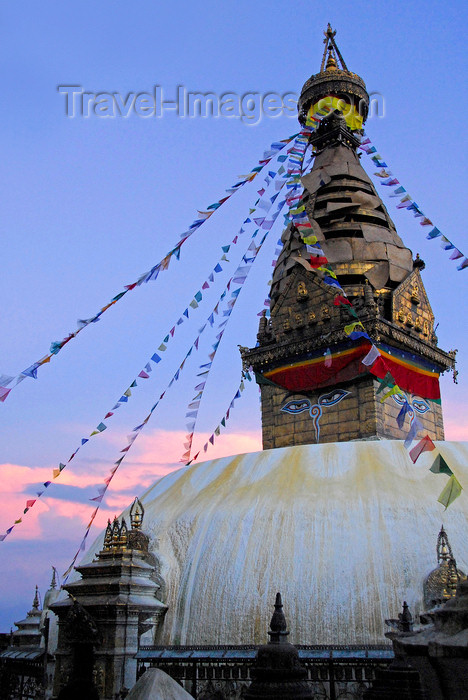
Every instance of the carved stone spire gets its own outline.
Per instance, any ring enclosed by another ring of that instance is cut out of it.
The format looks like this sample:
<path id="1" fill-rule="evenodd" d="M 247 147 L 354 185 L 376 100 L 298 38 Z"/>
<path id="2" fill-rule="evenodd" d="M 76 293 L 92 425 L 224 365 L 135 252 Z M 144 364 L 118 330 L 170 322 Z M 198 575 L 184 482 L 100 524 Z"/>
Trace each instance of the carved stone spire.
<path id="1" fill-rule="evenodd" d="M 283 610 L 281 595 L 278 591 L 276 595 L 275 608 L 270 624 L 270 630 L 268 633 L 270 637 L 270 643 L 274 644 L 278 644 L 287 639 L 289 632 L 287 629 L 287 625 Z"/>
<path id="2" fill-rule="evenodd" d="M 38 588 L 38 587 L 36 584 L 35 590 L 35 594 L 32 606 L 33 610 L 38 610 L 39 608 Z"/>
<path id="3" fill-rule="evenodd" d="M 313 696 L 311 687 L 306 681 L 307 671 L 300 662 L 297 649 L 285 640 L 289 634 L 283 610 L 281 595 L 277 593 L 275 603 L 275 609 L 270 624 L 270 640 L 268 644 L 261 646 L 258 650 L 252 671 L 253 680 L 245 696 L 245 700 L 276 700 L 280 697 L 284 700 L 312 700 Z"/>

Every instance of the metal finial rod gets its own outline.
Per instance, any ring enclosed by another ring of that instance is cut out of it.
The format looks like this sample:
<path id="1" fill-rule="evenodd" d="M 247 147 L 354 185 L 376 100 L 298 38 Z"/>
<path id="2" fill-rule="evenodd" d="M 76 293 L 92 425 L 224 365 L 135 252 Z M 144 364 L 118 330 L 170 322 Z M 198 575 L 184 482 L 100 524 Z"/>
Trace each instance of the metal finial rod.
<path id="1" fill-rule="evenodd" d="M 325 67 L 325 62 L 326 60 L 328 47 L 329 41 L 328 37 L 325 32 L 326 39 L 325 37 L 324 42 L 325 46 L 324 50 L 320 69 L 320 72 L 323 72 Z"/>
<path id="2" fill-rule="evenodd" d="M 348 70 L 343 58 L 339 50 L 334 38 L 336 31 L 334 33 L 330 35 L 330 40 L 335 50 L 340 62 L 341 62 L 342 69 L 347 71 Z"/>

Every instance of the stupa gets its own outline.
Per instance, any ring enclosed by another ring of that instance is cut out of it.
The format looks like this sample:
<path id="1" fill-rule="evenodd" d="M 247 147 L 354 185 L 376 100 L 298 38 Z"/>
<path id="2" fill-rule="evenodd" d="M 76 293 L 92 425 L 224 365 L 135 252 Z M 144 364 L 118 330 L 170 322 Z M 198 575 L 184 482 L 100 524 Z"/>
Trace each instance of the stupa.
<path id="1" fill-rule="evenodd" d="M 279 589 L 287 599 L 292 644 L 353 644 L 362 646 L 385 642 L 385 619 L 397 612 L 405 599 L 416 617 L 423 608 L 425 579 L 433 568 L 433 545 L 441 526 L 442 507 L 437 501 L 445 477 L 431 473 L 427 454 L 413 464 L 402 442 L 416 416 L 462 484 L 468 484 L 468 443 L 445 442 L 438 376 L 453 366 L 454 356 L 438 347 L 433 314 L 422 279 L 423 261 L 405 246 L 357 153 L 360 132 L 367 116 L 369 98 L 363 80 L 346 68 L 330 26 L 325 33 L 325 50 L 320 72 L 305 82 L 299 102 L 300 123 L 322 103 L 334 108 L 310 139 L 316 156 L 312 170 L 302 178 L 302 200 L 312 229 L 369 335 L 387 360 L 401 392 L 381 403 L 380 379 L 361 362 L 370 347 L 343 334 L 344 310 L 333 303 L 337 292 L 313 273 L 306 247 L 293 224 L 283 232 L 284 247 L 273 273 L 271 292 L 271 319 L 261 318 L 256 347 L 241 349 L 244 366 L 252 367 L 261 389 L 263 451 L 207 461 L 180 469 L 161 479 L 140 497 L 145 511 L 144 531 L 149 537 L 148 550 L 156 562 L 159 606 L 157 619 L 143 638 L 148 644 L 183 645 L 263 643 L 264 639 L 264 611 Z M 463 493 L 443 517 L 460 567 L 467 571 L 465 536 L 468 501 Z M 101 534 L 77 570 L 83 573 L 99 553 L 95 569 L 102 567 L 105 533 Z M 408 407 L 403 424 L 397 420 L 405 403 Z M 78 598 L 79 585 L 71 585 Z"/>

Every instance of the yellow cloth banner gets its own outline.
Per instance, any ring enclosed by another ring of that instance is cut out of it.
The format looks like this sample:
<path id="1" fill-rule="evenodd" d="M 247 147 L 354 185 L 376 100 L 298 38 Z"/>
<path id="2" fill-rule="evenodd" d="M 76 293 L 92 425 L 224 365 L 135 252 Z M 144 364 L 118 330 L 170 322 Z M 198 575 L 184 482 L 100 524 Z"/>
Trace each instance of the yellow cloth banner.
<path id="1" fill-rule="evenodd" d="M 310 108 L 307 117 L 308 120 L 312 118 L 314 114 L 327 111 L 327 108 L 337 109 L 343 113 L 348 127 L 352 130 L 357 130 L 362 129 L 363 123 L 363 118 L 359 113 L 355 106 L 348 103 L 342 98 L 330 95 L 321 99 Z"/>

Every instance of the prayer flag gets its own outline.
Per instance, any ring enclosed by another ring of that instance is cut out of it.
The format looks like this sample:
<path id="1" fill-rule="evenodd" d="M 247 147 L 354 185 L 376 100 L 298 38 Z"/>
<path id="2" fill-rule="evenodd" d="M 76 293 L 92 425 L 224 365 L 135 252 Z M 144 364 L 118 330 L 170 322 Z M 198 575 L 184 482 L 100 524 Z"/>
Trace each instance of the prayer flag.
<path id="1" fill-rule="evenodd" d="M 340 304 L 347 305 L 351 305 L 351 303 L 347 298 L 342 295 L 337 295 L 334 300 L 333 304 L 338 307 Z"/>
<path id="2" fill-rule="evenodd" d="M 376 394 L 377 394 L 381 393 L 384 389 L 389 387 L 393 385 L 394 381 L 392 375 L 388 372 L 387 372 L 384 378 L 380 383 L 380 385 L 376 392 Z"/>
<path id="3" fill-rule="evenodd" d="M 405 401 L 397 417 L 397 423 L 399 428 L 402 429 L 404 424 L 406 414 L 410 411 L 410 406 L 408 402 L 409 401 Z"/>
<path id="4" fill-rule="evenodd" d="M 452 471 L 440 453 L 435 459 L 431 467 L 430 466 L 430 471 L 436 474 L 441 473 L 445 474 L 451 477 L 453 473 Z"/>
<path id="5" fill-rule="evenodd" d="M 380 403 L 382 403 L 388 398 L 391 396 L 402 392 L 400 388 L 396 383 L 387 393 L 383 395 L 384 396 L 380 399 Z"/>
<path id="6" fill-rule="evenodd" d="M 11 391 L 12 390 L 5 387 L 1 386 L 0 387 L 0 402 L 4 402 L 8 396 Z"/>
<path id="7" fill-rule="evenodd" d="M 427 435 L 421 439 L 421 440 L 416 446 L 412 448 L 409 454 L 414 464 L 422 452 L 427 451 L 431 451 L 435 449 L 435 445 L 430 437 Z"/>
<path id="8" fill-rule="evenodd" d="M 348 335 L 349 335 L 353 332 L 357 325 L 363 327 L 361 322 L 360 321 L 356 321 L 352 323 L 345 326 L 344 327 L 344 332 Z"/>
<path id="9" fill-rule="evenodd" d="M 461 494 L 462 489 L 461 485 L 453 474 L 452 474 L 448 482 L 439 497 L 438 502 L 445 506 L 446 510 L 452 502 Z"/>
<path id="10" fill-rule="evenodd" d="M 367 366 L 371 366 L 380 355 L 379 351 L 375 345 L 372 345 L 371 349 L 370 350 L 367 355 L 363 358 L 362 363 Z M 377 393 L 382 390 L 382 387 L 379 387 L 379 389 Z"/>
<path id="11" fill-rule="evenodd" d="M 414 417 L 411 426 L 404 443 L 405 448 L 408 449 L 419 431 L 423 429 L 422 424 L 417 417 Z"/>

